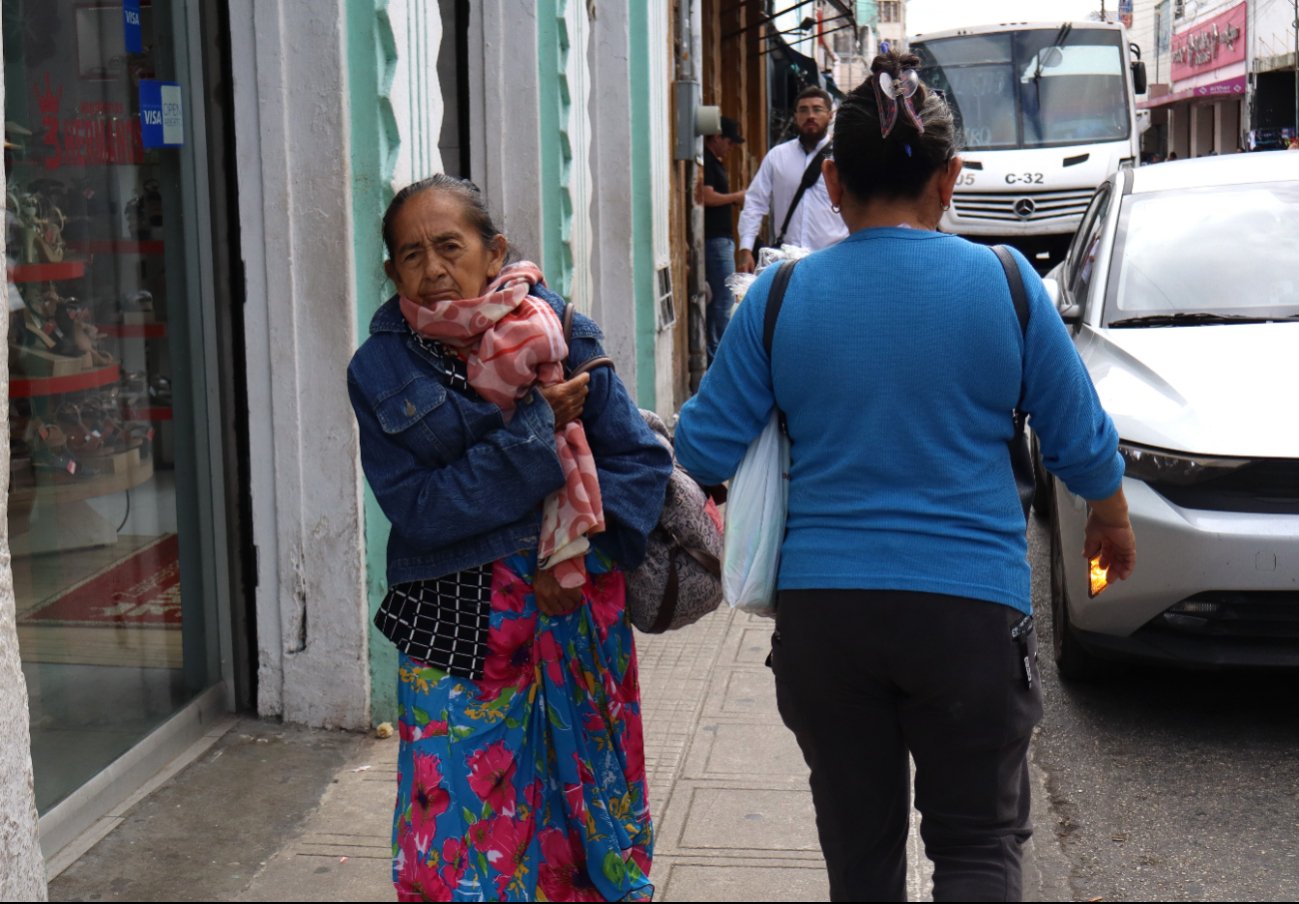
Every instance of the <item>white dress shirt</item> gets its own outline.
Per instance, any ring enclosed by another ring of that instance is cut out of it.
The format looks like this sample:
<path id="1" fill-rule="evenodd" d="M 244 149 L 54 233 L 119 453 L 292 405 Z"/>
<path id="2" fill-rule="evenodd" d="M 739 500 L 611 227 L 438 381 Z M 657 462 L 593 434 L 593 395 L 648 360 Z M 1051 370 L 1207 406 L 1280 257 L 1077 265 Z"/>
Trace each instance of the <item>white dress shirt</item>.
<path id="1" fill-rule="evenodd" d="M 804 174 L 812 158 L 831 138 L 828 134 L 811 152 L 806 152 L 797 138 L 778 145 L 768 152 L 753 180 L 747 188 L 744 206 L 738 221 L 739 248 L 752 250 L 765 214 L 771 217 L 770 236 L 775 239 Z M 785 237 L 785 243 L 816 250 L 835 243 L 848 235 L 848 230 L 839 214 L 833 211 L 822 176 L 807 190 L 791 218 Z"/>

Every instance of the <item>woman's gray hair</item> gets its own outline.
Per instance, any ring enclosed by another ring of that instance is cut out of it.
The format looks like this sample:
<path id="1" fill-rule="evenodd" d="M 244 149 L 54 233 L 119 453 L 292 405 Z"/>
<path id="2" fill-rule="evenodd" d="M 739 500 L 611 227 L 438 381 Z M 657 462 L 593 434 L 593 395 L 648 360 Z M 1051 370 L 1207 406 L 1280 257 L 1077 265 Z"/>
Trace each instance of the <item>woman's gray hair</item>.
<path id="1" fill-rule="evenodd" d="M 489 244 L 498 236 L 504 235 L 495 225 L 491 213 L 479 188 L 470 180 L 439 173 L 404 187 L 392 199 L 382 219 L 382 238 L 389 257 L 393 258 L 395 238 L 392 233 L 394 220 L 406 202 L 415 196 L 429 190 L 439 190 L 452 195 L 462 202 L 466 216 L 471 224 L 478 232 L 485 244 Z M 514 250 L 511 245 L 507 252 L 507 261 L 515 258 Z"/>

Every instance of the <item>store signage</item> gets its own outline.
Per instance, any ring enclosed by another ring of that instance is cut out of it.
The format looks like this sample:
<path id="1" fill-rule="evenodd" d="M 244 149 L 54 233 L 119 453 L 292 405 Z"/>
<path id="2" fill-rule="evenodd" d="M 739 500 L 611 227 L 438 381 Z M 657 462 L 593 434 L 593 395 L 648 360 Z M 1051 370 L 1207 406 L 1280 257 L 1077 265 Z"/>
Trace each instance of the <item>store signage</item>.
<path id="1" fill-rule="evenodd" d="M 138 54 L 143 52 L 142 31 L 140 5 L 140 0 L 122 0 L 125 43 L 125 48 L 128 53 Z"/>
<path id="2" fill-rule="evenodd" d="M 1193 89 L 1195 97 L 1213 97 L 1231 95 L 1242 95 L 1246 92 L 1247 81 L 1244 75 L 1233 79 L 1229 79 L 1209 85 L 1201 86 Z"/>
<path id="3" fill-rule="evenodd" d="M 139 88 L 140 118 L 143 144 L 145 148 L 176 147 L 184 143 L 181 89 L 180 84 L 151 80 L 140 80 Z"/>
<path id="4" fill-rule="evenodd" d="M 1133 24 L 1133 0 L 1119 0 L 1119 18 L 1125 28 L 1131 29 Z"/>
<path id="5" fill-rule="evenodd" d="M 1225 12 L 1173 34 L 1171 47 L 1172 79 L 1176 81 L 1203 74 L 1234 63 L 1243 63 L 1246 57 L 1245 33 L 1247 4 L 1243 2 Z"/>
<path id="6" fill-rule="evenodd" d="M 52 170 L 65 166 L 80 167 L 91 165 L 136 164 L 143 161 L 140 121 L 128 113 L 123 104 L 116 102 L 82 102 L 74 116 L 64 117 L 60 114 L 64 86 L 54 83 L 47 72 L 43 81 L 37 83 L 33 91 L 39 115 L 41 138 L 40 142 L 46 153 L 41 161 L 44 168 Z"/>

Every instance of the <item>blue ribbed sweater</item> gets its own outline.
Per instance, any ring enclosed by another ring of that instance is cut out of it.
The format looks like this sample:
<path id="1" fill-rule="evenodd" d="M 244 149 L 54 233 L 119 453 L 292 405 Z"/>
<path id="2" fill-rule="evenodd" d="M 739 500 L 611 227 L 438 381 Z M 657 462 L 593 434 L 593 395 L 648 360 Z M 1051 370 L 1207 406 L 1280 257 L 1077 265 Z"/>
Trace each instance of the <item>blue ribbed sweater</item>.
<path id="1" fill-rule="evenodd" d="M 1028 613 L 1031 605 L 1025 527 L 1007 452 L 1012 410 L 1022 394 L 1048 468 L 1074 492 L 1088 499 L 1106 498 L 1119 488 L 1123 471 L 1116 432 L 1045 289 L 1027 261 L 1016 255 L 1031 300 L 1026 340 L 1021 334 L 1003 269 L 991 250 L 951 235 L 901 228 L 864 229 L 800 262 L 788 286 L 769 361 L 763 347 L 764 308 L 775 268 L 759 277 L 740 304 L 698 392 L 682 409 L 674 443 L 680 464 L 706 485 L 731 478 L 748 446 L 766 424 L 774 401 L 787 413 L 792 451 L 789 514 L 778 583 L 781 589 L 882 589 L 924 591 L 995 601 Z"/>

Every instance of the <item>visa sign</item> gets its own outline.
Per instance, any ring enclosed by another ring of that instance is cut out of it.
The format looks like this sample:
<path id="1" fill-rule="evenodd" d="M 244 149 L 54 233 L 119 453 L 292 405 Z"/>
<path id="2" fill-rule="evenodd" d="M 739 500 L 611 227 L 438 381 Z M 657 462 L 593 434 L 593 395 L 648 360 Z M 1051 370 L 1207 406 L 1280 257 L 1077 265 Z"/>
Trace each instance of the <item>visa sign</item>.
<path id="1" fill-rule="evenodd" d="M 125 48 L 128 53 L 138 54 L 143 52 L 141 15 L 140 10 L 140 0 L 123 0 L 123 15 Z"/>
<path id="2" fill-rule="evenodd" d="M 180 84 L 150 80 L 141 80 L 139 84 L 139 95 L 143 147 L 178 147 L 184 144 L 183 114 Z"/>

